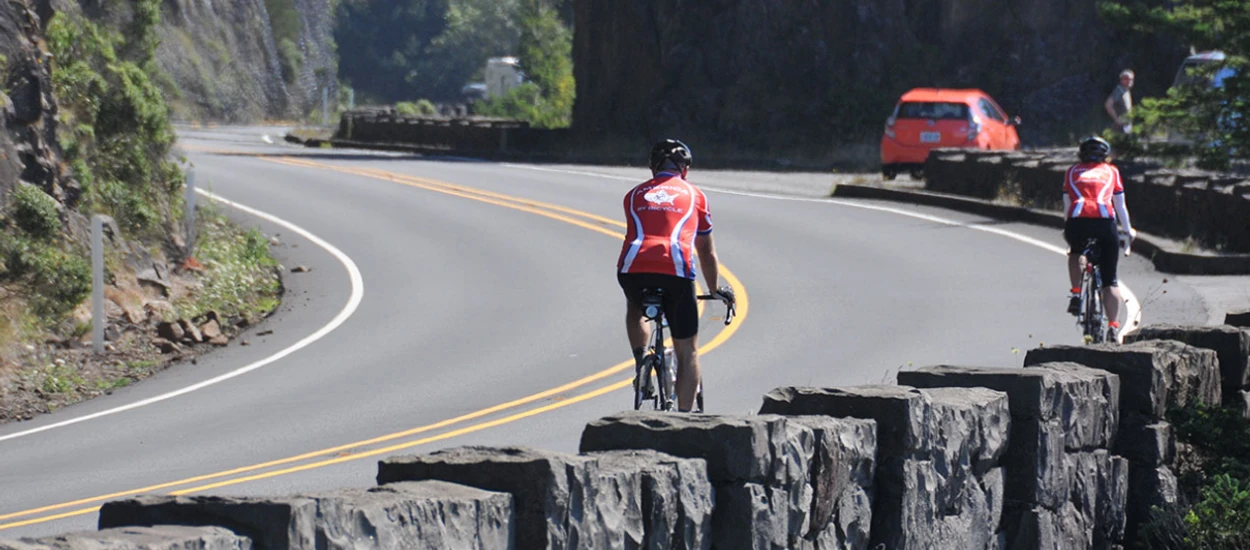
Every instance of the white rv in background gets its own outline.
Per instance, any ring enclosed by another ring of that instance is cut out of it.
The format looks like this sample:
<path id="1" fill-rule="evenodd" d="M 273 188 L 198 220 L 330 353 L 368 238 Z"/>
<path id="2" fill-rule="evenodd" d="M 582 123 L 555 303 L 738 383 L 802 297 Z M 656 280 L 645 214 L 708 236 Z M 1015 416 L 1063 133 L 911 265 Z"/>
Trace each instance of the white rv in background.
<path id="1" fill-rule="evenodd" d="M 488 60 L 485 73 L 486 96 L 492 98 L 504 96 L 513 88 L 521 84 L 524 80 L 523 73 L 520 67 L 519 60 L 515 57 L 493 57 Z"/>

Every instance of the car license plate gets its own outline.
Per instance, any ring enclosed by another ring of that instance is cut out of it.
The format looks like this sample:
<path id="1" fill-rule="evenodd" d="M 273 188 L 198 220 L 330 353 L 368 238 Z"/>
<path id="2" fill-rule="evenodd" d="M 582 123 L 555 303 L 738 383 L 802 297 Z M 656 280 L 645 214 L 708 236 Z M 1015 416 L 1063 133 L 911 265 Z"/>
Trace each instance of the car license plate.
<path id="1" fill-rule="evenodd" d="M 941 132 L 920 132 L 920 141 L 923 143 L 935 143 L 940 141 L 941 137 Z"/>

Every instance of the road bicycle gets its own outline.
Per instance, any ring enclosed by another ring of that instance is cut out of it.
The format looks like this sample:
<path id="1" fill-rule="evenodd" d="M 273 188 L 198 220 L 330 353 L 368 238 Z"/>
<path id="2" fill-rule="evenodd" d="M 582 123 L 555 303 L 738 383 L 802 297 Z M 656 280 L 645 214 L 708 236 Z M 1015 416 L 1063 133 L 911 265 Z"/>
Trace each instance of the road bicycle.
<path id="1" fill-rule="evenodd" d="M 666 349 L 664 333 L 667 323 L 663 309 L 663 291 L 657 288 L 647 288 L 642 291 L 641 305 L 644 318 L 651 323 L 652 341 L 646 354 L 637 366 L 633 383 L 634 393 L 634 410 L 640 410 L 646 402 L 655 410 L 668 411 L 676 408 L 676 377 L 677 365 L 672 350 Z M 699 380 L 697 388 L 694 412 L 704 412 L 703 383 Z M 729 326 L 735 314 L 735 306 L 732 301 L 727 307 L 724 324 Z M 700 300 L 720 299 L 713 294 L 697 295 Z"/>
<path id="2" fill-rule="evenodd" d="M 1076 323 L 1081 327 L 1085 343 L 1090 344 L 1105 343 L 1108 339 L 1108 320 L 1106 316 L 1101 292 L 1102 286 L 1102 276 L 1098 265 L 1100 252 L 1097 239 L 1089 238 L 1081 254 L 1085 259 L 1081 284 L 1080 301 Z M 1118 243 L 1126 256 L 1131 254 L 1130 243 L 1122 232 Z"/>
<path id="3" fill-rule="evenodd" d="M 1077 317 L 1077 324 L 1081 327 L 1085 342 L 1091 344 L 1101 343 L 1105 341 L 1107 333 L 1107 320 L 1105 314 L 1101 295 L 1102 279 L 1098 263 L 1100 252 L 1097 239 L 1090 238 L 1087 242 L 1081 254 L 1085 259 L 1085 263 L 1082 276 L 1080 298 L 1080 306 Z"/>

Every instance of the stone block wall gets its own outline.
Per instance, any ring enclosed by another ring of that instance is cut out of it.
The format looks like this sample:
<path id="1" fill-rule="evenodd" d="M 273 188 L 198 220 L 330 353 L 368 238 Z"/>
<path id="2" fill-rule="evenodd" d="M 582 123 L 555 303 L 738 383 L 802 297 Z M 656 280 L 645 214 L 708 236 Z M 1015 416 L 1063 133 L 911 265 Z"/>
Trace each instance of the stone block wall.
<path id="1" fill-rule="evenodd" d="M 961 387 L 988 388 L 1003 392 L 1009 397 L 1011 422 L 1010 443 L 1002 462 L 1007 482 L 1004 487 L 1005 513 L 1002 522 L 1006 548 L 1112 548 L 1123 539 L 1129 467 L 1126 459 L 1110 452 L 1118 431 L 1119 377 L 1113 374 L 1069 363 L 1051 363 L 1035 369 L 997 369 L 948 366 L 936 366 L 898 373 L 898 383 L 923 388 Z"/>
<path id="2" fill-rule="evenodd" d="M 1177 481 L 1174 473 L 1175 439 L 1165 415 L 1168 408 L 1200 403 L 1217 405 L 1221 403 L 1220 368 L 1216 352 L 1171 340 L 1145 340 L 1125 345 L 1061 346 L 1032 349 L 1025 357 L 1025 367 L 1041 367 L 1053 362 L 1071 362 L 1117 374 L 1121 382 L 1119 432 L 1112 451 L 1130 461 L 1126 530 L 1132 534 L 1148 517 L 1152 506 L 1173 506 L 1177 501 Z"/>
<path id="3" fill-rule="evenodd" d="M 1164 414 L 1170 407 L 1222 403 L 1226 388 L 1245 388 L 1246 333 L 1236 328 L 1153 326 L 1123 345 L 1061 346 L 1029 350 L 1022 369 L 934 366 L 898 373 L 898 384 L 829 388 L 780 386 L 764 396 L 759 414 L 719 415 L 625 412 L 591 421 L 583 430 L 578 455 L 520 447 L 457 447 L 421 454 L 390 456 L 377 463 L 377 486 L 279 497 L 178 496 L 143 495 L 106 502 L 100 510 L 99 531 L 0 542 L 0 550 L 63 549 L 349 549 L 452 548 L 491 549 L 867 549 L 872 548 L 1097 549 L 1132 548 L 1151 507 L 1177 502 L 1175 438 Z"/>
<path id="4" fill-rule="evenodd" d="M 653 449 L 675 456 L 704 460 L 715 498 L 709 541 L 712 548 L 793 549 L 866 548 L 871 520 L 872 481 L 877 451 L 874 423 L 825 417 L 787 417 L 772 415 L 737 417 L 630 412 L 590 422 L 583 432 L 579 450 L 584 453 L 628 449 Z"/>
<path id="5" fill-rule="evenodd" d="M 399 144 L 432 150 L 454 151 L 462 154 L 512 151 L 533 152 L 548 152 L 566 136 L 566 130 L 544 130 L 532 128 L 526 122 L 500 119 L 421 117 L 400 114 L 392 108 L 363 108 L 345 112 L 334 135 L 335 140 L 351 143 Z"/>
<path id="6" fill-rule="evenodd" d="M 1250 251 L 1250 182 L 1247 178 L 1214 173 L 1169 170 L 1133 165 L 1122 165 L 1127 205 L 1135 225 L 1147 233 L 1179 240 L 1192 238 L 1208 249 L 1239 253 Z M 1066 169 L 1076 162 L 1075 150 L 1020 152 L 957 150 L 947 149 L 930 153 L 925 166 L 925 189 L 985 199 L 1003 199 L 1028 207 L 1057 211 L 1062 207 L 1062 187 Z"/>
<path id="7" fill-rule="evenodd" d="M 880 385 L 845 388 L 782 387 L 766 394 L 760 415 L 775 414 L 864 418 L 874 420 L 877 426 L 878 460 L 873 486 L 875 496 L 870 544 L 899 550 L 923 548 L 1002 548 L 1003 542 L 999 526 L 1003 511 L 1004 481 L 1001 459 L 1006 449 L 1010 427 L 1008 400 L 1005 393 L 979 388 L 948 388 L 920 390 L 903 386 Z"/>

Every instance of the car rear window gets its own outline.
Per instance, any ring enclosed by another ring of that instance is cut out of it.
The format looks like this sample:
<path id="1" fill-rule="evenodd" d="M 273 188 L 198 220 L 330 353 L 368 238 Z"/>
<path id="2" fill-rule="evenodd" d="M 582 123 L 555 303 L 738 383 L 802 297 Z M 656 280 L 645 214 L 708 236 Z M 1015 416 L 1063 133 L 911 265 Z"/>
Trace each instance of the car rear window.
<path id="1" fill-rule="evenodd" d="M 969 111 L 967 104 L 950 102 L 904 102 L 899 104 L 897 118 L 949 119 L 967 119 Z"/>

